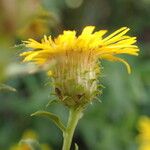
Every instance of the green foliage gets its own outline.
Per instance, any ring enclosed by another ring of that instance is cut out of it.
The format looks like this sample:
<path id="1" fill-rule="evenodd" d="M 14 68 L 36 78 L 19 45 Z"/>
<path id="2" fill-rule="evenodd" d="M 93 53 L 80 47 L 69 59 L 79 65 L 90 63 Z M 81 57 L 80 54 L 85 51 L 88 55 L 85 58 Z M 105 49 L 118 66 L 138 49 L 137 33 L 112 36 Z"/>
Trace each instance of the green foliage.
<path id="1" fill-rule="evenodd" d="M 58 116 L 52 113 L 45 111 L 38 111 L 30 115 L 33 116 L 42 116 L 47 118 L 51 120 L 64 132 L 65 131 L 65 127 Z"/>
<path id="2" fill-rule="evenodd" d="M 8 85 L 4 84 L 0 84 L 0 91 L 7 91 L 12 92 L 16 92 L 16 89 Z"/>

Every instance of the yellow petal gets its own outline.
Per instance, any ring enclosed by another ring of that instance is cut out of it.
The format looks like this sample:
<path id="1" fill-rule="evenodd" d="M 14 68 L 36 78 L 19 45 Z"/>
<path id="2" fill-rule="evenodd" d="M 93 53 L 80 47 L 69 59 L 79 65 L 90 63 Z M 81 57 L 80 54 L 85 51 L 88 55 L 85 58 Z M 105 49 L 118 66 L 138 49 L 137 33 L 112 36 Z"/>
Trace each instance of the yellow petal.
<path id="1" fill-rule="evenodd" d="M 95 26 L 88 26 L 84 28 L 80 36 L 87 35 L 87 34 L 91 34 L 95 28 Z"/>
<path id="2" fill-rule="evenodd" d="M 110 61 L 118 61 L 123 63 L 123 65 L 124 63 L 126 67 L 129 74 L 131 73 L 131 69 L 130 66 L 124 59 L 116 57 L 117 56 L 109 55 L 105 55 L 101 56 L 102 59 L 106 59 Z"/>
<path id="3" fill-rule="evenodd" d="M 126 27 L 123 27 L 119 29 L 114 32 L 105 38 L 103 41 L 106 41 L 113 37 L 117 34 L 125 30 L 130 30 Z"/>

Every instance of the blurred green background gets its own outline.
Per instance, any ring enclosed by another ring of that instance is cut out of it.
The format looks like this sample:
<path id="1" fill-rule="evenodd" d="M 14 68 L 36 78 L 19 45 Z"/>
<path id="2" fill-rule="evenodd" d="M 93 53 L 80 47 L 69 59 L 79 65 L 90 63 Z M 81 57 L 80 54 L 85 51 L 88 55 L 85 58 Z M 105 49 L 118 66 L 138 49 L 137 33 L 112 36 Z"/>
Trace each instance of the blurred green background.
<path id="1" fill-rule="evenodd" d="M 8 150 L 21 139 L 24 133 L 28 130 L 33 130 L 38 136 L 39 143 L 47 143 L 53 150 L 57 150 L 61 149 L 62 141 L 62 136 L 60 131 L 52 123 L 45 119 L 41 118 L 33 118 L 29 115 L 39 109 L 44 109 L 59 114 L 66 122 L 67 112 L 66 108 L 58 104 L 54 104 L 47 108 L 44 107 L 49 101 L 55 99 L 51 93 L 50 80 L 45 74 L 33 65 L 21 63 L 21 59 L 18 54 L 24 50 L 19 46 L 14 46 L 29 38 L 40 39 L 44 34 L 49 35 L 56 36 L 64 30 L 71 29 L 81 31 L 84 26 L 89 25 L 95 25 L 99 29 L 107 29 L 112 32 L 120 27 L 125 26 L 131 28 L 130 34 L 138 37 L 138 45 L 141 51 L 139 57 L 130 57 L 126 58 L 132 67 L 132 74 L 128 75 L 124 66 L 119 63 L 102 62 L 103 68 L 103 76 L 100 81 L 105 87 L 102 95 L 100 99 L 102 103 L 95 101 L 86 111 L 84 116 L 77 127 L 74 139 L 78 144 L 81 150 L 138 150 L 138 144 L 136 138 L 138 134 L 137 123 L 140 117 L 144 115 L 150 116 L 150 28 L 150 0 L 63 0 L 1 0 L 0 3 L 0 150 Z"/>

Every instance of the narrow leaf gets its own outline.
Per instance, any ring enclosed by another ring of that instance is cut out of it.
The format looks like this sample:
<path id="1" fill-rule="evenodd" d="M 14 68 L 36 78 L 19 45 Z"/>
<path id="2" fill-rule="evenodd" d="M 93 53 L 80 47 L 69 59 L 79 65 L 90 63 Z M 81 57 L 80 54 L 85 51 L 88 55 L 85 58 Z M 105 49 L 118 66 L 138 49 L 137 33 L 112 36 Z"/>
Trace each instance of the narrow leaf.
<path id="1" fill-rule="evenodd" d="M 77 144 L 75 142 L 75 150 L 79 150 L 79 148 Z"/>
<path id="2" fill-rule="evenodd" d="M 65 131 L 65 127 L 57 115 L 54 114 L 46 111 L 38 111 L 30 115 L 33 116 L 42 116 L 46 117 L 51 120 L 64 132 Z"/>
<path id="3" fill-rule="evenodd" d="M 59 103 L 59 101 L 55 99 L 54 100 L 50 100 L 46 105 L 46 108 L 53 104 L 58 103 Z"/>
<path id="4" fill-rule="evenodd" d="M 0 84 L 0 91 L 8 91 L 15 92 L 18 91 L 14 88 L 8 85 L 4 84 Z"/>

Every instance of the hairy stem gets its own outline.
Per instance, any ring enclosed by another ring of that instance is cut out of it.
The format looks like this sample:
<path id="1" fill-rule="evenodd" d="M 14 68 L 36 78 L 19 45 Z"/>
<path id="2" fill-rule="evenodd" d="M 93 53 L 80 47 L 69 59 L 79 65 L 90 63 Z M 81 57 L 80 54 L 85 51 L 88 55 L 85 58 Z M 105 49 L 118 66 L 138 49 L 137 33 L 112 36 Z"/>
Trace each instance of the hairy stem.
<path id="1" fill-rule="evenodd" d="M 64 140 L 63 142 L 63 146 L 62 150 L 70 150 L 71 145 L 73 137 L 74 132 L 76 127 L 79 120 L 82 116 L 82 109 L 76 108 L 78 109 L 72 108 L 71 107 L 69 114 L 69 116 L 66 130 L 63 132 L 63 136 Z"/>

